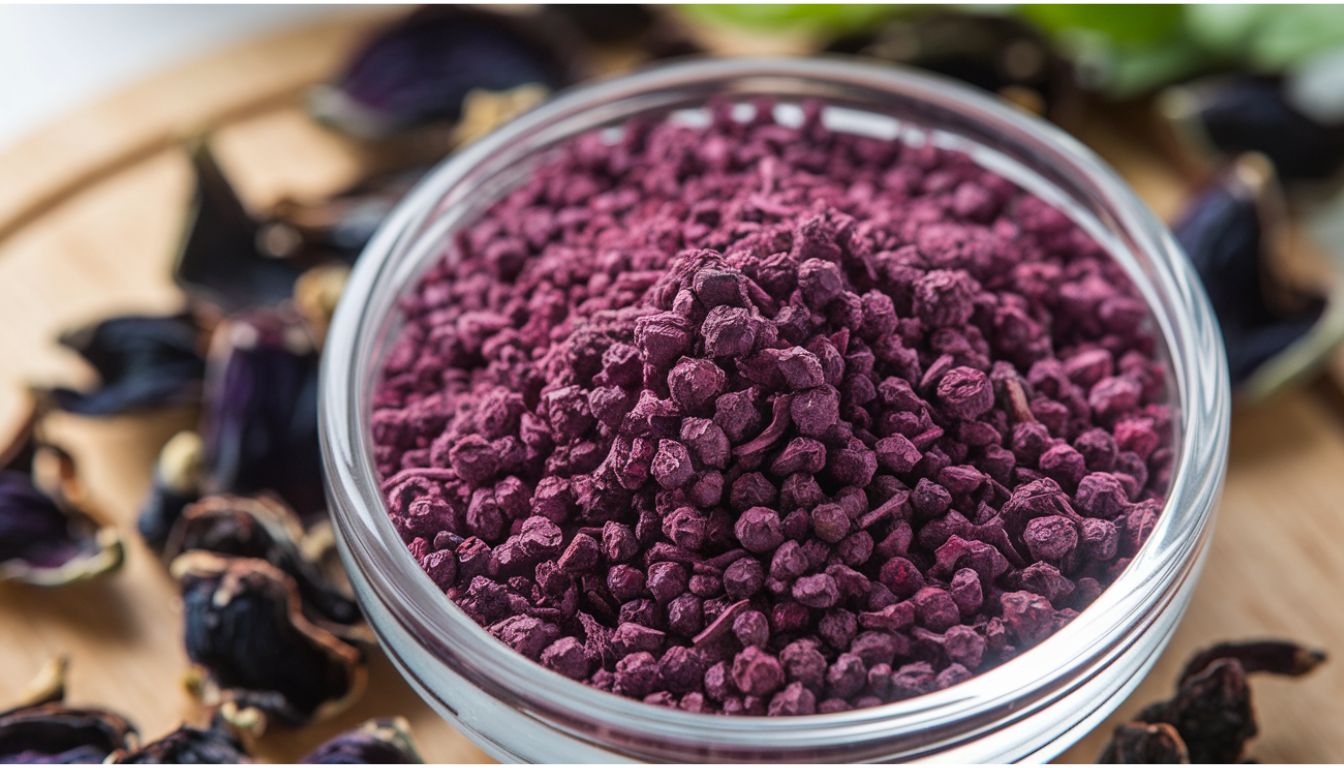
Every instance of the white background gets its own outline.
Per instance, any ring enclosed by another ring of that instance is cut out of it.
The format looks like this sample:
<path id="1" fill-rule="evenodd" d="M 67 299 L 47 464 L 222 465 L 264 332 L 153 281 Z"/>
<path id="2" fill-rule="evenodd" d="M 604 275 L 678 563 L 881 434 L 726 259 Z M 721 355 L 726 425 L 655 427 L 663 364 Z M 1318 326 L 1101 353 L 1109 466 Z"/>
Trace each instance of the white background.
<path id="1" fill-rule="evenodd" d="M 241 39 L 326 14 L 342 12 L 340 8 L 287 5 L 208 6 L 0 6 L 0 148 L 77 106 L 166 66 Z"/>

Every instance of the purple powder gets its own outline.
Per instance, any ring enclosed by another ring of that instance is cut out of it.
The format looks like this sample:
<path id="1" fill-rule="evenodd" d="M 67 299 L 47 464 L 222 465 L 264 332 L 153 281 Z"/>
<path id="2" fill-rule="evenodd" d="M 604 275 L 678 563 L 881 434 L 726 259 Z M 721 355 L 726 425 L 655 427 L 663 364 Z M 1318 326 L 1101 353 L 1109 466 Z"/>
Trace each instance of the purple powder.
<path id="1" fill-rule="evenodd" d="M 405 323 L 385 362 L 371 418 L 376 457 L 392 522 L 445 594 L 504 643 L 561 674 L 624 696 L 698 712 L 792 715 L 840 711 L 943 689 L 1011 658 L 1069 621 L 1124 569 L 1155 524 L 1170 471 L 1173 424 L 1150 321 L 1123 270 L 1068 217 L 955 152 L 828 131 L 813 104 L 799 128 L 775 124 L 762 104 L 745 123 L 718 107 L 708 128 L 648 120 L 627 125 L 618 141 L 593 133 L 561 146 L 528 180 L 461 233 L 400 306 Z"/>

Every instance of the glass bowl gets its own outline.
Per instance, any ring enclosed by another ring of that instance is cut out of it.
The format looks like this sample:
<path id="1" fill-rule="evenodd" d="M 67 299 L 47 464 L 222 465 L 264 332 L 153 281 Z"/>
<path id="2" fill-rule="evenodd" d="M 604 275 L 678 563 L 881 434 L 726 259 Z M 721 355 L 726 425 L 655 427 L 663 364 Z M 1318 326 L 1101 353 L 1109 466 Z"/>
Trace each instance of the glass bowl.
<path id="1" fill-rule="evenodd" d="M 365 250 L 336 314 L 323 361 L 320 410 L 328 491 L 339 548 L 357 596 L 388 655 L 425 700 L 495 757 L 511 761 L 554 762 L 610 760 L 844 762 L 935 758 L 962 762 L 1048 760 L 1095 726 L 1120 704 L 1158 658 L 1186 608 L 1210 541 L 1213 511 L 1225 470 L 1229 421 L 1229 385 L 1220 334 L 1199 280 L 1167 230 L 1110 169 L 1064 132 L 978 92 L 947 80 L 891 66 L 840 59 L 693 59 L 567 91 L 445 160 L 405 199 Z M 1165 509 L 1145 545 L 1122 575 L 1071 623 L 1020 656 L 949 689 L 894 703 L 842 713 L 776 718 L 697 714 L 637 702 L 583 685 L 533 663 L 489 635 L 442 594 L 411 556 L 385 511 L 372 459 L 370 404 L 381 361 L 400 326 L 395 301 L 437 257 L 447 238 L 511 188 L 559 141 L 632 118 L 672 112 L 692 120 L 710 99 L 769 96 L 781 117 L 801 99 L 822 98 L 831 127 L 955 147 L 1075 217 L 1127 270 L 1150 307 L 1168 359 L 1176 415 L 1174 472 Z"/>

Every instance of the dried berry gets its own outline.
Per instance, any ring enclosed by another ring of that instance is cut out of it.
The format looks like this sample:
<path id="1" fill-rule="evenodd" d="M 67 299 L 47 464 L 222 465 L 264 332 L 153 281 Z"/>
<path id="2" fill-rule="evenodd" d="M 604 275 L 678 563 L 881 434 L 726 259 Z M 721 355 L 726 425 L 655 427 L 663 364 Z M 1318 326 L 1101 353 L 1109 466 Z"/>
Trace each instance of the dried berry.
<path id="1" fill-rule="evenodd" d="M 1246 673 L 1268 672 L 1272 674 L 1296 677 L 1308 674 L 1327 659 L 1324 651 L 1304 647 L 1293 642 L 1278 640 L 1265 640 L 1221 643 L 1200 651 L 1188 661 L 1178 679 L 1178 685 L 1199 674 L 1216 660 L 1236 660 Z"/>
<path id="2" fill-rule="evenodd" d="M 366 721 L 357 728 L 338 735 L 320 745 L 298 762 L 305 764 L 417 764 L 423 762 L 411 736 L 409 724 L 405 719 L 398 717 Z"/>
<path id="3" fill-rule="evenodd" d="M 1098 760 L 1101 764 L 1189 764 L 1190 758 L 1185 745 L 1176 729 L 1169 724 L 1125 723 L 1118 727 Z"/>
<path id="4" fill-rule="evenodd" d="M 302 724 L 341 712 L 363 692 L 366 675 L 363 652 L 304 616 L 296 585 L 286 574 L 262 560 L 222 557 L 211 552 L 187 552 L 173 561 L 171 570 L 181 587 L 184 606 L 185 646 L 193 665 L 193 690 L 208 706 L 226 704 L 238 723 L 256 719 L 259 729 L 271 718 L 290 724 Z"/>

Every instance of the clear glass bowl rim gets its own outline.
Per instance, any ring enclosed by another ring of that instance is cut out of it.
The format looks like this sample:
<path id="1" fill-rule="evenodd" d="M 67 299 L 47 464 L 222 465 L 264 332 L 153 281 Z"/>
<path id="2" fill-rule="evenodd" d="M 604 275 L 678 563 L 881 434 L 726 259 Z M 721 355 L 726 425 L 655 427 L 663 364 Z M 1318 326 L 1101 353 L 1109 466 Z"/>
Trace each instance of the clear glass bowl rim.
<path id="1" fill-rule="evenodd" d="M 1230 402 L 1228 376 L 1219 330 L 1197 275 L 1167 229 L 1107 165 L 1065 132 L 959 83 L 908 69 L 841 58 L 692 59 L 570 89 L 444 160 L 396 208 L 362 255 L 336 313 L 324 352 L 320 390 L 320 429 L 333 518 L 347 567 L 359 570 L 385 608 L 416 638 L 436 638 L 454 651 L 451 659 L 436 658 L 548 722 L 586 722 L 652 740 L 693 735 L 707 747 L 747 748 L 767 742 L 780 748 L 907 735 L 952 722 L 983 722 L 1024 705 L 1034 691 L 1068 686 L 1069 674 L 1125 639 L 1177 583 L 1196 569 L 1198 556 L 1211 530 L 1212 512 L 1225 470 Z M 525 660 L 484 631 L 441 593 L 411 556 L 387 516 L 371 456 L 368 404 L 373 335 L 386 319 L 369 314 L 373 292 L 405 289 L 405 274 L 393 268 L 391 257 L 432 218 L 442 214 L 441 201 L 471 170 L 525 136 L 557 120 L 617 101 L 695 84 L 741 82 L 755 79 L 798 80 L 893 92 L 971 116 L 1037 142 L 1058 162 L 1085 176 L 1104 201 L 1115 221 L 1152 259 L 1153 273 L 1141 276 L 1128 253 L 1116 254 L 1141 286 L 1168 301 L 1176 311 L 1158 319 L 1170 357 L 1179 410 L 1177 451 L 1168 500 L 1144 549 L 1090 607 L 1050 637 L 1010 661 L 951 688 L 902 701 L 840 713 L 781 718 L 705 715 L 650 705 L 586 686 Z"/>

